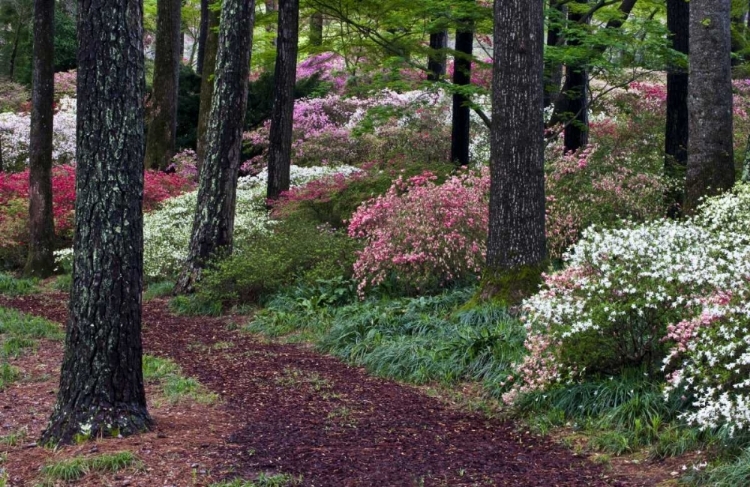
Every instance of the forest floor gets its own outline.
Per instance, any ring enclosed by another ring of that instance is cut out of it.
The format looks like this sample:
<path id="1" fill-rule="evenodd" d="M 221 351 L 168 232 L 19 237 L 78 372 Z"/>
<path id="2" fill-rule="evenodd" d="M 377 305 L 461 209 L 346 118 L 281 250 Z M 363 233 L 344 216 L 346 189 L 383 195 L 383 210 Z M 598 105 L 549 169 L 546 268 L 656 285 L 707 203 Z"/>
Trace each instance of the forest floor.
<path id="1" fill-rule="evenodd" d="M 39 486 L 41 465 L 108 452 L 132 451 L 140 460 L 140 466 L 106 474 L 91 473 L 68 485 L 93 486 L 205 486 L 232 478 L 254 479 L 260 474 L 287 474 L 306 486 L 335 487 L 362 486 L 642 486 L 671 485 L 684 459 L 654 462 L 615 458 L 605 464 L 594 463 L 586 453 L 572 451 L 548 437 L 535 436 L 519 423 L 489 417 L 429 395 L 422 389 L 374 377 L 303 345 L 278 344 L 237 329 L 238 317 L 211 318 L 175 316 L 169 312 L 166 300 L 154 300 L 144 304 L 144 352 L 176 361 L 186 376 L 193 377 L 220 397 L 212 404 L 190 401 L 170 402 L 151 384 L 147 389 L 150 410 L 156 425 L 154 431 L 130 438 L 92 441 L 54 451 L 34 445 L 54 405 L 63 343 L 41 340 L 35 351 L 10 361 L 22 371 L 22 379 L 0 392 L 0 440 L 22 430 L 21 441 L 0 443 L 0 472 L 5 469 L 9 486 Z M 0 305 L 64 324 L 67 313 L 67 295 L 60 292 L 16 297 L 0 296 Z"/>

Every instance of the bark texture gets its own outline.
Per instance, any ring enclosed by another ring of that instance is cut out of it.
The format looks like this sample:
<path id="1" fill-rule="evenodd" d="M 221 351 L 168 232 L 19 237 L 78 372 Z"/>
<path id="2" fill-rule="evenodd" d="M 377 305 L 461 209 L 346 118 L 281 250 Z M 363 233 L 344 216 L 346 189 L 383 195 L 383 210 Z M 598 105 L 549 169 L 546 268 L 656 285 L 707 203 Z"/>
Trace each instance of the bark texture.
<path id="1" fill-rule="evenodd" d="M 212 104 L 208 132 L 206 156 L 200 175 L 198 199 L 187 260 L 176 287 L 177 293 L 188 293 L 193 291 L 194 283 L 200 279 L 200 274 L 209 259 L 220 251 L 231 253 L 232 247 L 237 185 L 244 120 L 246 112 L 249 70 L 254 20 L 254 0 L 224 0 L 222 4 L 220 33 Z"/>
<path id="2" fill-rule="evenodd" d="M 470 141 L 470 109 L 467 98 L 459 93 L 454 93 L 452 100 L 452 123 L 451 146 L 451 161 L 460 166 L 469 164 L 470 155 L 469 151 Z M 471 60 L 473 49 L 473 29 L 457 30 L 456 34 L 455 49 L 459 55 L 454 57 L 453 85 L 464 86 L 471 84 Z"/>
<path id="3" fill-rule="evenodd" d="M 54 64 L 54 0 L 34 0 L 34 38 L 33 57 L 32 104 L 29 155 L 29 252 L 23 275 L 33 277 L 47 277 L 54 272 L 54 229 L 51 175 L 53 143 Z"/>
<path id="4" fill-rule="evenodd" d="M 731 69 L 730 0 L 690 0 L 690 57 L 688 100 L 689 134 L 685 210 L 689 213 L 695 209 L 701 197 L 717 194 L 732 187 L 735 179 L 735 171 L 733 159 L 733 135 Z"/>
<path id="5" fill-rule="evenodd" d="M 197 128 L 197 146 L 196 150 L 197 162 L 199 172 L 206 155 L 207 139 L 207 133 L 212 103 L 216 62 L 219 40 L 218 28 L 220 24 L 220 13 L 210 8 L 208 19 L 208 31 L 205 46 L 203 65 L 203 69 L 201 73 L 201 88 L 200 97 L 199 116 Z"/>
<path id="6" fill-rule="evenodd" d="M 153 89 L 150 102 L 148 131 L 145 158 L 145 166 L 150 169 L 165 169 L 169 164 L 175 152 L 176 140 L 177 113 L 179 74 L 182 52 L 181 0 L 157 0 L 157 27 L 154 66 Z"/>
<path id="7" fill-rule="evenodd" d="M 544 29 L 543 2 L 523 0 L 494 0 L 494 56 L 492 94 L 493 108 L 490 163 L 491 179 L 489 229 L 487 252 L 487 271 L 484 290 L 511 303 L 516 301 L 524 294 L 536 289 L 546 257 L 545 216 L 543 114 L 543 57 Z"/>
<path id="8" fill-rule="evenodd" d="M 78 24 L 77 143 L 77 186 L 73 281 L 59 392 L 49 425 L 42 435 L 42 443 L 70 442 L 83 437 L 126 435 L 147 429 L 151 424 L 146 404 L 142 373 L 141 308 L 143 246 L 142 217 L 144 134 L 143 128 L 145 83 L 142 38 L 142 3 L 137 0 L 81 0 Z"/>
<path id="9" fill-rule="evenodd" d="M 296 79 L 296 73 L 299 29 L 299 0 L 279 0 L 279 12 L 276 59 L 274 77 L 274 95 L 269 140 L 268 176 L 267 197 L 275 200 L 283 191 L 288 191 L 290 184 L 290 174 L 294 100 L 294 91 Z"/>
<path id="10" fill-rule="evenodd" d="M 687 164 L 688 132 L 688 73 L 686 68 L 678 67 L 670 67 L 667 76 L 667 106 L 665 144 L 665 166 L 666 174 L 673 177 L 679 175 Z M 690 5 L 687 0 L 667 0 L 667 23 L 672 39 L 673 49 L 687 55 L 689 51 L 689 27 Z"/>
<path id="11" fill-rule="evenodd" d="M 428 81 L 440 81 L 446 73 L 447 54 L 446 50 L 448 45 L 448 33 L 445 29 L 438 32 L 431 33 L 429 41 L 430 53 L 428 60 Z"/>

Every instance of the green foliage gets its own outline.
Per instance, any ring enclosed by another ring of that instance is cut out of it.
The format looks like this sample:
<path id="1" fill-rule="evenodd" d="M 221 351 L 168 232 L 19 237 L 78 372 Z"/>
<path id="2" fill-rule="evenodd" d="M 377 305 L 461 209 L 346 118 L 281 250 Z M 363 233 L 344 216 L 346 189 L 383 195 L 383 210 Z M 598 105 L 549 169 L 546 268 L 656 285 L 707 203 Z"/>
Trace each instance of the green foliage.
<path id="1" fill-rule="evenodd" d="M 196 379 L 184 376 L 179 366 L 171 360 L 148 355 L 144 355 L 143 360 L 143 373 L 145 381 L 159 384 L 165 397 L 172 403 L 176 403 L 186 399 L 192 400 L 200 403 L 209 404 L 217 401 L 217 395 L 206 390 Z"/>
<path id="2" fill-rule="evenodd" d="M 64 335 L 59 325 L 56 324 L 42 318 L 30 316 L 13 310 L 0 307 L 0 335 L 23 338 L 35 339 L 46 338 L 44 339 L 58 340 L 62 339 Z"/>
<path id="3" fill-rule="evenodd" d="M 56 278 L 53 284 L 53 288 L 59 291 L 64 292 L 70 292 L 72 285 L 72 274 L 62 274 Z"/>
<path id="4" fill-rule="evenodd" d="M 89 473 L 114 473 L 129 467 L 138 467 L 141 463 L 139 459 L 132 453 L 128 451 L 104 454 L 88 457 L 76 457 L 54 463 L 49 463 L 42 466 L 40 472 L 43 478 L 43 485 L 53 485 L 55 481 L 73 482 L 80 479 Z"/>
<path id="5" fill-rule="evenodd" d="M 5 362 L 2 363 L 0 363 L 0 392 L 4 389 L 10 384 L 16 381 L 20 377 L 20 373 L 19 369 Z"/>
<path id="6" fill-rule="evenodd" d="M 244 480 L 239 478 L 234 480 L 211 484 L 209 487 L 290 487 L 300 485 L 302 481 L 302 477 L 295 477 L 288 474 L 269 474 L 261 473 L 252 481 Z"/>
<path id="7" fill-rule="evenodd" d="M 21 279 L 13 277 L 12 275 L 0 273 L 0 294 L 12 296 L 23 295 L 29 294 L 35 291 L 36 287 L 36 281 L 32 279 Z"/>
<path id="8" fill-rule="evenodd" d="M 172 294 L 175 284 L 174 282 L 170 281 L 161 281 L 148 284 L 148 285 L 143 294 L 144 301 L 149 301 L 156 298 L 161 298 L 170 296 Z"/>
<path id="9" fill-rule="evenodd" d="M 179 74 L 178 97 L 177 114 L 176 143 L 177 151 L 188 148 L 195 149 L 197 138 L 197 126 L 199 113 L 200 103 L 201 77 L 190 67 L 185 65 L 181 65 Z"/>

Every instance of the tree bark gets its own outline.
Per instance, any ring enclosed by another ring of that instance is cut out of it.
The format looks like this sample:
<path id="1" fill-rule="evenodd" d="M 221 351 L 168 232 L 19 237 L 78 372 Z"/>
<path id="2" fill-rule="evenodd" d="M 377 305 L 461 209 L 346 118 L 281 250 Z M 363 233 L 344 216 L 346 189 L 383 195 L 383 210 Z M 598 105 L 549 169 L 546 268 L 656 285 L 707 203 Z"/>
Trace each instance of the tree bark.
<path id="1" fill-rule="evenodd" d="M 23 275 L 45 278 L 54 272 L 54 229 L 51 176 L 53 144 L 54 65 L 54 17 L 55 7 L 54 0 L 34 0 L 34 28 L 32 95 L 32 104 L 29 151 L 29 230 L 30 238 L 29 252 Z"/>
<path id="2" fill-rule="evenodd" d="M 685 209 L 688 214 L 694 211 L 702 197 L 714 195 L 732 187 L 736 178 L 733 157 L 733 135 L 731 69 L 730 0 L 690 0 L 690 62 L 688 86 L 688 106 L 689 130 Z"/>
<path id="3" fill-rule="evenodd" d="M 323 42 L 323 15 L 321 11 L 316 11 L 311 15 L 310 20 L 310 32 L 309 39 L 310 45 L 315 47 L 322 46 Z"/>
<path id="4" fill-rule="evenodd" d="M 667 76 L 667 106 L 665 144 L 665 172 L 668 176 L 675 177 L 682 174 L 687 163 L 688 131 L 688 73 L 686 68 L 680 67 L 670 67 Z M 673 49 L 687 55 L 689 48 L 689 27 L 690 5 L 686 0 L 667 0 L 667 23 L 672 39 Z"/>
<path id="5" fill-rule="evenodd" d="M 470 158 L 470 109 L 467 97 L 459 93 L 453 93 L 452 102 L 451 161 L 460 166 L 468 165 Z M 473 28 L 463 28 L 466 30 L 456 30 L 455 50 L 458 54 L 454 58 L 453 84 L 458 87 L 470 85 L 471 81 L 471 68 L 473 48 Z"/>
<path id="6" fill-rule="evenodd" d="M 447 54 L 446 51 L 448 44 L 448 33 L 445 29 L 438 32 L 431 33 L 429 41 L 430 53 L 428 60 L 428 75 L 427 79 L 430 81 L 440 81 L 446 73 Z"/>
<path id="7" fill-rule="evenodd" d="M 290 171 L 293 123 L 294 91 L 296 79 L 296 73 L 299 29 L 299 0 L 279 0 L 279 12 L 276 60 L 274 76 L 274 97 L 269 138 L 268 180 L 267 193 L 267 199 L 276 199 L 284 191 L 288 191 L 290 184 Z"/>
<path id="8" fill-rule="evenodd" d="M 42 444 L 72 442 L 79 438 L 133 434 L 150 428 L 151 420 L 147 411 L 142 372 L 141 311 L 143 244 L 142 219 L 145 79 L 143 50 L 142 3 L 137 0 L 81 0 L 78 24 L 78 48 L 76 185 L 77 189 L 73 279 L 63 361 L 57 403 L 41 440 Z"/>
<path id="9" fill-rule="evenodd" d="M 209 13 L 208 22 L 208 31 L 206 41 L 204 54 L 203 69 L 201 73 L 201 88 L 200 97 L 199 116 L 197 128 L 197 138 L 196 147 L 197 163 L 199 174 L 206 154 L 207 138 L 207 134 L 213 94 L 214 78 L 219 39 L 218 28 L 220 24 L 220 16 L 218 12 L 211 9 Z"/>
<path id="10" fill-rule="evenodd" d="M 558 62 L 545 63 L 544 92 L 544 107 L 552 106 L 558 98 L 562 81 L 563 69 L 563 65 Z M 559 0 L 549 0 L 550 18 L 550 24 L 548 29 L 546 42 L 548 47 L 554 47 L 559 45 L 563 42 L 563 38 L 561 28 L 556 22 L 560 22 L 565 14 L 565 6 L 561 5 Z"/>
<path id="11" fill-rule="evenodd" d="M 201 0 L 201 18 L 199 26 L 198 51 L 197 53 L 196 72 L 198 75 L 202 75 L 203 71 L 205 52 L 209 26 L 209 17 L 210 13 L 209 10 L 210 0 Z"/>
<path id="12" fill-rule="evenodd" d="M 180 66 L 182 55 L 182 45 L 181 0 L 157 0 L 157 26 L 155 52 L 153 86 L 151 101 L 145 158 L 145 167 L 151 169 L 166 169 L 175 153 L 176 141 L 177 110 Z"/>
<path id="13" fill-rule="evenodd" d="M 199 281 L 201 272 L 210 258 L 220 251 L 231 253 L 232 249 L 237 183 L 244 121 L 247 103 L 248 81 L 254 19 L 254 0 L 224 0 L 222 4 L 222 19 L 216 65 L 216 73 L 209 125 L 206 156 L 200 175 L 198 199 L 187 260 L 178 281 L 175 291 L 179 293 L 193 292 L 195 282 Z"/>
<path id="14" fill-rule="evenodd" d="M 492 95 L 493 125 L 491 131 L 491 181 L 487 254 L 487 271 L 483 285 L 483 293 L 499 298 L 509 304 L 515 303 L 527 294 L 537 289 L 546 257 L 545 221 L 543 96 L 543 65 L 544 23 L 543 2 L 523 0 L 494 0 L 494 57 Z"/>

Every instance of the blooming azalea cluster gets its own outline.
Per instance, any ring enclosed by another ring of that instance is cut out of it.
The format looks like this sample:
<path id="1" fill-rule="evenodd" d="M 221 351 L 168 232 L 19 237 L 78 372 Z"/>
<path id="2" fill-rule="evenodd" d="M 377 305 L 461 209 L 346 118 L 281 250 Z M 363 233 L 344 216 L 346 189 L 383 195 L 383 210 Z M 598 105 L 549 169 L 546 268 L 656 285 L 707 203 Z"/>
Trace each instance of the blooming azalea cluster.
<path id="1" fill-rule="evenodd" d="M 433 285 L 440 285 L 478 275 L 484 262 L 488 221 L 489 171 L 485 168 L 480 171 L 466 170 L 441 184 L 436 184 L 434 175 L 428 172 L 408 179 L 398 178 L 385 195 L 379 196 L 363 204 L 352 217 L 348 229 L 350 236 L 363 239 L 366 245 L 354 266 L 354 276 L 359 282 L 360 294 L 368 287 L 379 285 L 392 276 L 404 285 L 418 290 Z"/>

